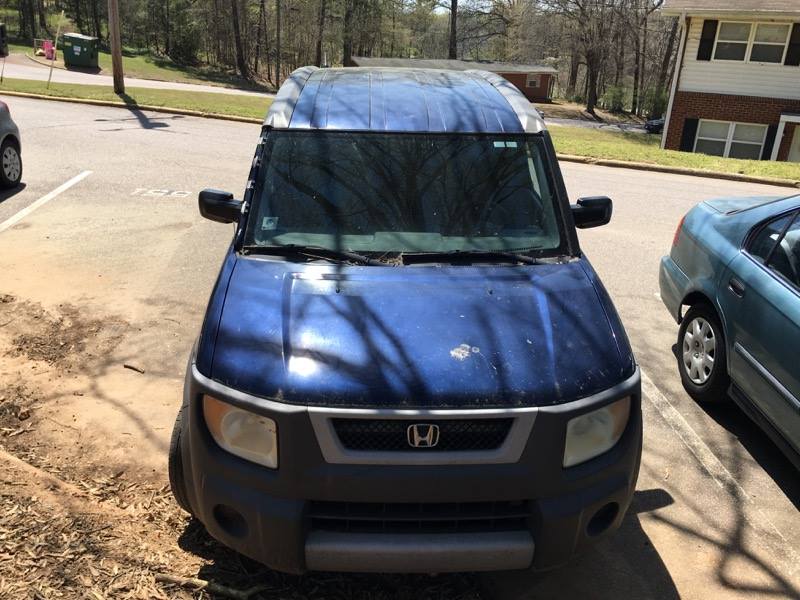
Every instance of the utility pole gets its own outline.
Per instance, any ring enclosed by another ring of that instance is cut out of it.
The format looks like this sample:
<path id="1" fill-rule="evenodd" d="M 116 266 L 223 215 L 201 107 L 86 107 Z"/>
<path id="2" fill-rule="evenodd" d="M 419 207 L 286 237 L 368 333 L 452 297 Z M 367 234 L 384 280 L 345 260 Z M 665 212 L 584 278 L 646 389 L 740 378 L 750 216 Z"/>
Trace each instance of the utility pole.
<path id="1" fill-rule="evenodd" d="M 118 0 L 108 0 L 109 37 L 112 57 L 113 76 L 114 92 L 119 95 L 124 94 L 125 90 L 122 59 L 121 36 L 120 32 L 119 11 Z"/>

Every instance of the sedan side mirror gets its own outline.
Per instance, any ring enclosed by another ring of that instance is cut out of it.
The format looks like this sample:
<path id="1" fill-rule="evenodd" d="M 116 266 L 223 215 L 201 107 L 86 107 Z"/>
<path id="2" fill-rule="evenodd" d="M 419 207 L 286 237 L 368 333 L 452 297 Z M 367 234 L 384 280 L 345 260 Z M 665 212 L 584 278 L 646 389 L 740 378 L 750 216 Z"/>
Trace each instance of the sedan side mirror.
<path id="1" fill-rule="evenodd" d="M 581 229 L 590 228 L 601 226 L 609 223 L 611 219 L 613 208 L 612 200 L 604 196 L 592 196 L 578 199 L 577 204 L 571 206 L 571 210 L 576 227 Z"/>
<path id="2" fill-rule="evenodd" d="M 213 221 L 225 223 L 234 223 L 238 221 L 242 208 L 242 201 L 235 200 L 233 194 L 228 192 L 212 189 L 207 189 L 200 192 L 199 197 L 199 209 L 202 216 Z"/>

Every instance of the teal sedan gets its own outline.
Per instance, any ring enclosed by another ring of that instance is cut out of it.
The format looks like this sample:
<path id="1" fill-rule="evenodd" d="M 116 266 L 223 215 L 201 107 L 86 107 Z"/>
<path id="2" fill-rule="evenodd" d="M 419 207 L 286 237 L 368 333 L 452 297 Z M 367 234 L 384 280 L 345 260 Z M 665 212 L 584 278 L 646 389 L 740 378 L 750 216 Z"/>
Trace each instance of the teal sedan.
<path id="1" fill-rule="evenodd" d="M 800 194 L 789 197 L 724 198 L 706 201 L 693 208 L 678 224 L 670 254 L 662 259 L 660 269 L 660 291 L 663 302 L 679 326 L 676 353 L 681 380 L 686 391 L 698 402 L 717 402 L 731 398 L 771 436 L 796 466 L 800 469 Z"/>

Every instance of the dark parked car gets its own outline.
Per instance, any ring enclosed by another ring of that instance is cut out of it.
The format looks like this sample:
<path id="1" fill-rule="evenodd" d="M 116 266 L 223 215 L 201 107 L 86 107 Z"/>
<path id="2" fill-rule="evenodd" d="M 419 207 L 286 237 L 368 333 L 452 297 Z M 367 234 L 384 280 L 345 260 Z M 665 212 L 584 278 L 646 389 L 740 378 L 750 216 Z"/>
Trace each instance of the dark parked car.
<path id="1" fill-rule="evenodd" d="M 0 188 L 13 188 L 19 185 L 22 176 L 21 141 L 18 127 L 11 118 L 9 106 L 0 100 Z"/>
<path id="2" fill-rule="evenodd" d="M 648 133 L 662 133 L 664 126 L 665 122 L 664 118 L 659 118 L 657 119 L 652 119 L 645 122 L 644 127 Z"/>
<path id="3" fill-rule="evenodd" d="M 725 198 L 704 202 L 688 213 L 678 228 L 670 255 L 662 259 L 660 275 L 661 298 L 680 326 L 677 343 L 678 367 L 684 387 L 691 396 L 702 402 L 716 402 L 732 397 L 778 444 L 800 469 L 800 265 L 800 195 L 788 197 Z"/>
<path id="4" fill-rule="evenodd" d="M 210 219 L 237 224 L 187 370 L 184 400 L 174 430 L 169 459 L 171 485 L 176 500 L 223 543 L 277 570 L 434 572 L 554 567 L 618 527 L 633 495 L 641 454 L 640 375 L 625 333 L 610 298 L 580 248 L 575 228 L 601 226 L 611 219 L 611 200 L 601 197 L 585 198 L 570 206 L 549 135 L 528 100 L 506 80 L 490 73 L 400 69 L 315 69 L 300 68 L 283 84 L 266 118 L 243 201 L 213 189 L 200 194 L 200 211 Z"/>

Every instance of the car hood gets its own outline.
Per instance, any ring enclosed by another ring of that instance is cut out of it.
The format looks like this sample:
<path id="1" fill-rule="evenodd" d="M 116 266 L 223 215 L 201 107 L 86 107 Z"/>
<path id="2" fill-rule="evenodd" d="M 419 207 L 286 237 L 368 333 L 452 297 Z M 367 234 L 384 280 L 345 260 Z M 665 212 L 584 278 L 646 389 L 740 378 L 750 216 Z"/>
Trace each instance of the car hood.
<path id="1" fill-rule="evenodd" d="M 219 321 L 210 377 L 224 384 L 252 394 L 294 404 L 361 407 L 514 407 L 556 404 L 584 397 L 615 385 L 631 375 L 635 368 L 628 343 L 610 300 L 587 261 L 518 267 L 344 267 L 297 264 L 256 258 L 237 258 Z"/>

